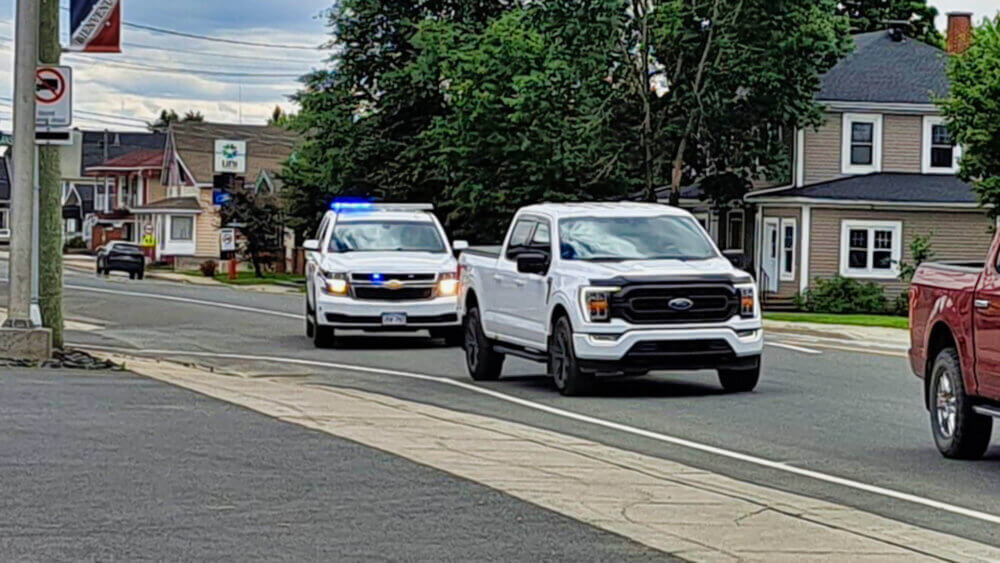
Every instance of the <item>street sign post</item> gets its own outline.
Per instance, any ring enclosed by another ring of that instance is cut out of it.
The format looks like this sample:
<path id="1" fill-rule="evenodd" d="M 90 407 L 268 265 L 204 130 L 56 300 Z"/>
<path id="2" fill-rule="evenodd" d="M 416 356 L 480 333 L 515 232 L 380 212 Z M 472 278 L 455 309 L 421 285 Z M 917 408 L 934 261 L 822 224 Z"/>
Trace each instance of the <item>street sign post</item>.
<path id="1" fill-rule="evenodd" d="M 72 68 L 67 66 L 38 66 L 35 73 L 36 123 L 36 145 L 72 145 L 72 136 L 70 129 L 72 125 Z"/>
<path id="2" fill-rule="evenodd" d="M 220 250 L 223 252 L 231 252 L 236 250 L 235 233 L 235 229 L 229 228 L 224 228 L 220 230 Z"/>

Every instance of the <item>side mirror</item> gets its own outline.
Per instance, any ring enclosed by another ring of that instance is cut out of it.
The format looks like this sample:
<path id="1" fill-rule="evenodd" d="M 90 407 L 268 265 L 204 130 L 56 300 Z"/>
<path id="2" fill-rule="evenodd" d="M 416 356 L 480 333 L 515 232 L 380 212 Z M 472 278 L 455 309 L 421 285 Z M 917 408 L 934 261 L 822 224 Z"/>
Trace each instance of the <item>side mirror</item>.
<path id="1" fill-rule="evenodd" d="M 320 247 L 319 241 L 315 239 L 308 239 L 303 244 L 303 248 L 308 251 L 319 251 Z"/>
<path id="2" fill-rule="evenodd" d="M 550 259 L 548 255 L 538 252 L 522 253 L 516 260 L 517 266 L 518 273 L 543 275 L 548 271 Z"/>
<path id="3" fill-rule="evenodd" d="M 728 250 L 723 252 L 723 254 L 736 269 L 745 270 L 747 267 L 747 259 L 745 253 L 740 250 Z"/>
<path id="4" fill-rule="evenodd" d="M 467 250 L 469 247 L 469 243 L 464 240 L 455 240 L 452 244 L 453 250 L 457 252 Z"/>

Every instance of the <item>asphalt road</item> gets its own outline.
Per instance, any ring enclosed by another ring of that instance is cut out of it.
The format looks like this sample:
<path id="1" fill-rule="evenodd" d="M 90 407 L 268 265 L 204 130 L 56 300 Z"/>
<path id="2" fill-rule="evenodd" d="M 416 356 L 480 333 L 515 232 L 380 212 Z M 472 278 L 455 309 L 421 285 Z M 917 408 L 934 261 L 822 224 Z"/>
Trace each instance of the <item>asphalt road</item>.
<path id="1" fill-rule="evenodd" d="M 578 561 L 663 561 L 672 559 L 652 549 L 482 486 L 371 448 L 289 424 L 182 389 L 127 374 L 71 372 L 46 373 L 11 370 L 0 375 L 0 508 L 0 559 L 7 561 L 206 561 L 211 560 L 328 561 L 520 561 L 556 559 Z"/>
<path id="2" fill-rule="evenodd" d="M 106 325 L 102 331 L 69 334 L 71 342 L 143 351 L 188 360 L 219 369 L 300 377 L 313 384 L 352 387 L 525 423 L 693 465 L 751 482 L 853 506 L 925 527 L 1000 546 L 1000 525 L 927 505 L 930 500 L 996 516 L 1000 515 L 1000 440 L 983 462 L 958 462 L 942 459 L 933 446 L 919 381 L 911 375 L 904 358 L 828 350 L 815 355 L 771 346 L 765 351 L 765 376 L 755 394 L 723 395 L 712 373 L 672 374 L 604 381 L 593 398 L 561 398 L 543 376 L 542 366 L 510 359 L 501 382 L 474 385 L 506 395 L 504 399 L 430 381 L 413 380 L 396 374 L 351 371 L 343 365 L 381 368 L 448 378 L 469 383 L 460 351 L 419 336 L 349 337 L 334 350 L 316 351 L 304 336 L 303 297 L 179 285 L 152 281 L 103 280 L 84 274 L 68 273 L 66 307 L 69 316 Z M 733 458 L 734 452 L 876 487 L 868 490 L 784 471 L 773 465 Z M 608 427 L 608 421 L 721 449 L 721 454 Z M 341 367 L 265 362 L 248 358 L 218 358 L 215 353 L 333 362 Z M 596 423 L 545 412 L 538 407 L 562 409 L 594 418 Z M 878 488 L 913 495 L 918 501 L 903 500 Z"/>

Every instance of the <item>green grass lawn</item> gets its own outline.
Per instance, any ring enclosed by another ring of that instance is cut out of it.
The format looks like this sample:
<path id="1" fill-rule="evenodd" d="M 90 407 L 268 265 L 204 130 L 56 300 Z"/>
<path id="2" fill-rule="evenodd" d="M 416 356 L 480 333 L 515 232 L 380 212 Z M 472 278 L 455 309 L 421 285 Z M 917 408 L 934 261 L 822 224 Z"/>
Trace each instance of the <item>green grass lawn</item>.
<path id="1" fill-rule="evenodd" d="M 223 283 L 235 285 L 261 285 L 282 283 L 283 284 L 291 282 L 296 283 L 304 283 L 305 276 L 289 274 L 275 274 L 265 273 L 263 278 L 259 278 L 255 277 L 253 272 L 245 271 L 241 271 L 237 273 L 237 278 L 232 280 L 229 279 L 228 273 L 217 273 L 214 277 L 215 280 Z M 177 273 L 198 277 L 203 277 L 202 272 L 195 270 L 179 271 Z"/>
<path id="2" fill-rule="evenodd" d="M 900 329 L 909 329 L 908 318 L 888 315 L 850 315 L 803 313 L 764 312 L 764 318 L 769 320 L 789 322 L 805 322 L 821 324 L 830 324 L 881 327 Z"/>

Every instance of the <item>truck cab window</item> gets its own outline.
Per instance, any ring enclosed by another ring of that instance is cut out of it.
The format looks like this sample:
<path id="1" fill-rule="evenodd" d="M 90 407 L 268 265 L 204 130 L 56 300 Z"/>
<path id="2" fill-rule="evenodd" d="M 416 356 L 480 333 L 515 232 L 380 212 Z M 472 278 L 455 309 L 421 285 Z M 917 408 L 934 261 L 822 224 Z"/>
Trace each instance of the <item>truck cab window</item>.
<path id="1" fill-rule="evenodd" d="M 545 223 L 539 223 L 532 238 L 530 246 L 534 250 L 539 250 L 544 251 L 547 253 L 551 251 L 551 235 L 549 225 Z"/>
<path id="2" fill-rule="evenodd" d="M 537 221 L 530 219 L 521 219 L 516 224 L 512 232 L 508 243 L 507 252 L 508 259 L 516 259 L 517 255 L 521 253 L 528 245 L 533 230 Z"/>

